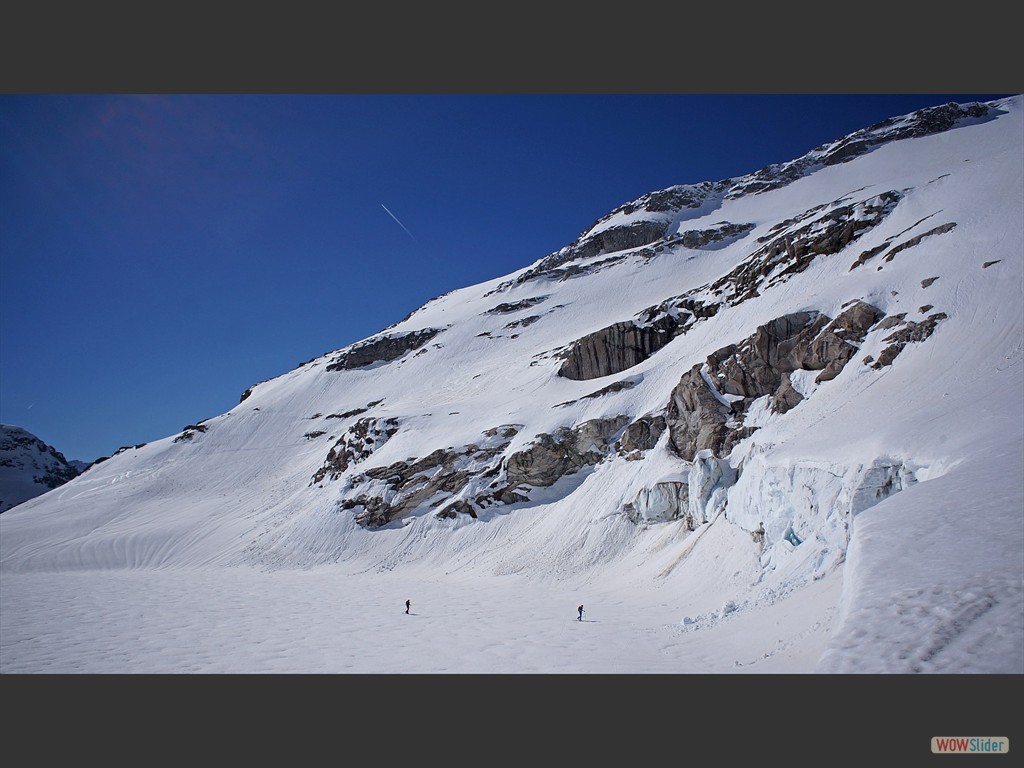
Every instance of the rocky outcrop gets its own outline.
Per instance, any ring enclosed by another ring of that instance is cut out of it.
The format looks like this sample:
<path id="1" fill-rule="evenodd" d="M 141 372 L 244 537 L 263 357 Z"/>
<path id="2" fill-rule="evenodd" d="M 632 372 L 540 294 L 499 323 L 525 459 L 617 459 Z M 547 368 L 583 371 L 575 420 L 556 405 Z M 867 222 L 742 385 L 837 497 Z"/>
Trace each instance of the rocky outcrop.
<path id="1" fill-rule="evenodd" d="M 666 428 L 666 420 L 664 415 L 660 414 L 642 416 L 627 426 L 623 432 L 617 447 L 619 453 L 629 459 L 638 459 L 642 453 L 654 448 Z"/>
<path id="2" fill-rule="evenodd" d="M 667 231 L 686 209 L 707 209 L 718 201 L 738 198 L 780 188 L 808 175 L 821 167 L 843 163 L 892 141 L 941 132 L 953 128 L 962 120 L 994 119 L 996 109 L 981 103 L 962 105 L 950 104 L 919 110 L 911 115 L 887 120 L 815 148 L 800 158 L 789 162 L 769 165 L 745 176 L 691 185 L 678 185 L 645 195 L 617 208 L 591 225 L 574 243 L 546 256 L 516 279 L 502 284 L 492 292 L 500 292 L 512 286 L 540 278 L 566 278 L 600 268 L 597 264 L 586 267 L 562 266 L 569 263 L 598 255 L 659 244 L 681 244 L 688 248 L 705 247 L 712 241 L 704 238 L 734 237 L 744 233 L 745 224 L 728 225 L 736 229 L 691 230 L 666 238 Z M 613 219 L 633 219 L 626 224 L 612 224 Z M 844 237 L 842 229 L 826 237 Z M 613 256 L 608 262 L 620 260 Z"/>
<path id="3" fill-rule="evenodd" d="M 573 474 L 586 466 L 591 466 L 602 460 L 608 453 L 609 439 L 630 421 L 627 416 L 617 416 L 610 419 L 597 419 L 584 422 L 572 428 L 563 427 L 553 435 L 545 433 L 537 436 L 537 441 L 528 448 L 509 457 L 505 467 L 508 484 L 513 487 L 524 485 L 539 487 L 549 486 L 565 475 Z"/>
<path id="4" fill-rule="evenodd" d="M 498 290 L 537 279 L 548 278 L 564 279 L 579 274 L 588 274 L 605 265 L 619 261 L 622 257 L 611 257 L 603 262 L 585 267 L 571 263 L 603 254 L 635 249 L 660 241 L 665 235 L 669 222 L 665 220 L 644 220 L 625 225 L 610 227 L 591 236 L 584 235 L 573 244 L 547 256 L 534 267 L 526 271 L 515 280 L 501 285 Z"/>
<path id="5" fill-rule="evenodd" d="M 755 227 L 753 223 L 736 224 L 724 222 L 714 227 L 701 230 L 686 230 L 675 237 L 684 248 L 695 249 L 706 248 L 712 244 L 721 243 L 741 237 L 747 233 Z"/>
<path id="6" fill-rule="evenodd" d="M 702 375 L 701 365 L 697 365 L 683 375 L 671 394 L 666 414 L 666 422 L 670 433 L 669 448 L 686 461 L 691 461 L 697 452 L 708 448 L 717 455 L 726 455 L 736 443 L 751 432 L 742 433 L 728 423 L 739 410 L 715 392 Z"/>
<path id="7" fill-rule="evenodd" d="M 908 116 L 885 120 L 835 141 L 820 146 L 800 158 L 786 163 L 769 165 L 752 174 L 739 178 L 729 190 L 727 197 L 733 198 L 779 188 L 807 175 L 822 165 L 829 166 L 847 162 L 889 142 L 937 133 L 954 128 L 959 121 L 966 119 L 974 120 L 993 117 L 994 108 L 979 103 L 962 105 L 950 104 L 920 110 Z"/>
<path id="8" fill-rule="evenodd" d="M 895 359 L 903 350 L 910 343 L 923 341 L 932 335 L 938 322 L 949 317 L 945 312 L 938 312 L 928 316 L 925 320 L 918 322 L 904 320 L 905 314 L 898 316 L 897 330 L 883 340 L 891 343 L 881 351 L 877 360 L 871 361 L 871 367 L 877 370 L 892 364 Z"/>
<path id="9" fill-rule="evenodd" d="M 591 269 L 564 265 L 604 254 L 639 249 L 665 240 L 667 230 L 673 224 L 674 215 L 685 209 L 699 209 L 716 197 L 720 197 L 729 186 L 730 180 L 719 182 L 705 182 L 694 185 L 678 185 L 648 194 L 620 206 L 596 221 L 571 244 L 541 259 L 535 266 L 518 277 L 513 283 L 520 284 L 541 278 L 564 278 L 573 276 L 579 269 L 588 273 Z M 514 284 L 510 282 L 501 285 L 498 290 L 502 290 Z M 632 219 L 624 223 L 611 223 L 625 218 Z"/>
<path id="10" fill-rule="evenodd" d="M 395 462 L 385 466 L 367 468 L 365 472 L 346 478 L 344 490 L 347 494 L 340 504 L 340 509 L 354 512 L 356 522 L 365 527 L 378 528 L 417 510 L 440 508 L 437 517 L 453 517 L 461 512 L 476 518 L 479 510 L 494 504 L 510 503 L 527 498 L 507 492 L 499 476 L 503 451 L 520 429 L 519 425 L 504 425 L 484 431 L 482 441 L 457 449 L 450 447 L 436 450 L 424 457 Z"/>
<path id="11" fill-rule="evenodd" d="M 562 355 L 564 360 L 557 375 L 574 380 L 589 380 L 619 373 L 644 361 L 671 341 L 675 337 L 684 333 L 697 322 L 712 316 L 717 312 L 719 305 L 709 304 L 687 298 L 673 300 L 671 307 L 667 302 L 638 313 L 638 319 L 616 323 L 576 340 Z"/>
<path id="12" fill-rule="evenodd" d="M 821 157 L 821 162 L 825 165 L 833 165 L 845 162 L 864 154 L 877 145 L 901 139 L 927 135 L 941 132 L 951 129 L 960 119 L 985 117 L 991 109 L 987 106 L 980 104 L 962 106 L 955 103 L 917 111 L 908 118 L 891 118 L 856 132 L 831 146 Z"/>
<path id="13" fill-rule="evenodd" d="M 503 327 L 508 330 L 518 328 L 525 328 L 541 319 L 539 315 L 533 315 L 514 321 L 508 323 Z"/>
<path id="14" fill-rule="evenodd" d="M 560 376 L 574 380 L 588 380 L 618 373 L 634 366 L 651 356 L 674 338 L 679 327 L 678 322 L 670 316 L 665 316 L 647 326 L 632 321 L 620 322 L 583 337 L 572 344 L 558 372 Z"/>
<path id="15" fill-rule="evenodd" d="M 898 253 L 921 243 L 925 238 L 949 232 L 956 227 L 956 222 L 949 222 L 909 239 L 890 248 L 889 241 L 861 253 L 857 260 L 850 266 L 850 271 L 866 263 L 880 253 L 888 249 L 881 261 L 891 262 Z M 932 278 L 926 283 L 922 281 L 922 287 L 926 287 L 937 278 Z"/>
<path id="16" fill-rule="evenodd" d="M 571 405 L 583 400 L 594 399 L 617 392 L 633 388 L 637 384 L 637 379 L 625 379 L 625 380 L 614 382 L 594 392 L 588 394 L 580 398 L 556 404 L 554 407 L 563 407 Z"/>
<path id="17" fill-rule="evenodd" d="M 428 328 L 406 333 L 384 335 L 349 347 L 326 366 L 328 371 L 340 371 L 366 366 L 376 362 L 392 361 L 412 350 L 420 348 L 443 330 L 439 328 Z"/>
<path id="18" fill-rule="evenodd" d="M 619 322 L 582 337 L 571 344 L 558 371 L 558 375 L 575 380 L 588 380 L 622 372 L 646 360 L 676 337 L 686 332 L 696 323 L 714 315 L 725 305 L 736 306 L 806 269 L 815 258 L 836 253 L 877 225 L 893 210 L 901 197 L 900 192 L 890 191 L 855 203 L 820 206 L 773 228 L 773 234 L 761 240 L 766 243 L 734 269 L 713 283 L 639 312 L 634 320 Z M 696 297 L 709 291 L 723 298 L 716 302 Z"/>
<path id="19" fill-rule="evenodd" d="M 724 191 L 728 182 L 708 182 L 692 185 L 678 185 L 646 194 L 615 209 L 598 222 L 604 221 L 616 215 L 629 215 L 641 210 L 654 213 L 663 212 L 678 212 L 684 209 L 696 209 L 704 205 L 708 199 Z"/>
<path id="20" fill-rule="evenodd" d="M 716 351 L 707 357 L 708 377 L 719 393 L 747 398 L 759 397 L 776 391 L 784 374 L 802 367 L 800 362 L 808 356 L 809 339 L 813 339 L 829 320 L 819 313 L 799 312 L 777 318 L 759 327 L 754 334 L 739 344 L 731 344 Z"/>
<path id="21" fill-rule="evenodd" d="M 587 237 L 572 247 L 568 260 L 580 260 L 594 256 L 636 248 L 656 242 L 665 236 L 668 222 L 641 220 L 630 224 L 610 227 Z"/>
<path id="22" fill-rule="evenodd" d="M 735 269 L 712 284 L 712 288 L 722 293 L 727 303 L 734 306 L 749 299 L 805 270 L 816 257 L 835 254 L 886 218 L 903 196 L 897 191 L 889 191 L 855 203 L 818 207 L 793 220 L 793 224 L 782 226 L 770 240 Z"/>
<path id="23" fill-rule="evenodd" d="M 367 469 L 365 478 L 381 481 L 390 492 L 375 495 L 365 494 L 342 503 L 344 509 L 363 508 L 356 517 L 357 522 L 368 527 L 379 527 L 433 500 L 439 503 L 462 490 L 472 475 L 464 468 L 457 467 L 461 459 L 470 458 L 480 461 L 492 457 L 493 453 L 482 451 L 473 446 L 467 446 L 465 450 L 439 449 L 416 461 L 400 461 L 384 467 Z"/>
<path id="24" fill-rule="evenodd" d="M 684 374 L 671 394 L 666 414 L 670 448 L 687 461 L 700 451 L 707 449 L 717 456 L 725 456 L 736 443 L 753 433 L 753 428 L 742 426 L 744 412 L 753 399 L 771 395 L 771 410 L 776 413 L 785 413 L 804 399 L 792 384 L 790 374 L 798 370 L 819 371 L 815 384 L 834 379 L 853 356 L 869 330 L 885 316 L 882 311 L 864 302 L 854 301 L 834 320 L 816 312 L 797 312 L 777 318 L 761 326 L 744 341 L 721 348 L 708 356 L 705 363 L 696 365 Z"/>
<path id="25" fill-rule="evenodd" d="M 570 247 L 550 256 L 539 266 L 549 268 L 566 261 L 577 260 L 600 254 L 635 248 L 653 243 L 664 237 L 670 218 L 663 215 L 656 215 L 644 218 L 642 213 L 657 214 L 674 214 L 685 209 L 697 209 L 704 205 L 708 199 L 724 192 L 725 182 L 706 182 L 698 185 L 678 185 L 647 194 L 615 209 L 597 221 Z M 635 220 L 627 224 L 607 226 L 602 229 L 602 225 L 614 219 L 629 216 Z"/>
<path id="26" fill-rule="evenodd" d="M 339 505 L 344 510 L 354 511 L 356 522 L 366 527 L 378 528 L 413 512 L 437 509 L 436 517 L 451 518 L 464 513 L 476 518 L 487 507 L 528 501 L 530 489 L 551 486 L 561 478 L 598 463 L 611 453 L 612 438 L 628 423 L 628 416 L 618 416 L 608 419 L 596 419 L 560 429 L 554 434 L 540 433 L 528 447 L 504 457 L 507 447 L 520 428 L 516 425 L 505 425 L 485 432 L 483 441 L 457 449 L 449 448 L 439 449 L 424 457 L 371 468 L 346 479 L 345 490 L 352 490 Z"/>
<path id="27" fill-rule="evenodd" d="M 338 419 L 347 419 L 367 412 L 384 401 L 381 399 L 367 403 L 365 407 L 359 407 L 340 413 L 331 413 L 324 416 L 318 412 L 309 418 L 316 419 L 322 417 L 327 420 Z"/>
<path id="28" fill-rule="evenodd" d="M 505 314 L 514 312 L 529 308 L 545 301 L 548 298 L 545 296 L 527 298 L 516 302 L 508 303 L 502 303 L 486 311 L 486 314 Z"/>
<path id="29" fill-rule="evenodd" d="M 187 425 L 182 431 L 174 440 L 175 443 L 190 441 L 195 437 L 197 433 L 206 433 L 208 426 L 202 423 Z"/>
<path id="30" fill-rule="evenodd" d="M 380 419 L 372 417 L 367 417 L 358 420 L 339 438 L 329 452 L 323 465 L 312 477 L 311 484 L 321 483 L 327 476 L 335 480 L 348 470 L 350 466 L 363 461 L 384 444 L 398 431 L 398 420 L 394 418 Z"/>

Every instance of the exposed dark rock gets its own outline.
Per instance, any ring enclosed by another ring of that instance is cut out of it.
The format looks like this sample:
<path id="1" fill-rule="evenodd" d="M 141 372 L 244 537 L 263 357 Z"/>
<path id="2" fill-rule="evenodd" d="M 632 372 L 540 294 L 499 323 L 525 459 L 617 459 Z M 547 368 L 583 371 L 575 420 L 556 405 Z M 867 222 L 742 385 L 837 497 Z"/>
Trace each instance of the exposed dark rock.
<path id="1" fill-rule="evenodd" d="M 585 266 L 570 263 L 609 253 L 631 251 L 664 241 L 666 231 L 672 220 L 668 215 L 688 208 L 693 209 L 706 205 L 709 200 L 724 193 L 732 180 L 718 182 L 705 182 L 695 185 L 679 185 L 647 194 L 615 209 L 596 221 L 570 245 L 548 255 L 514 281 L 516 285 L 540 278 L 564 279 L 598 270 L 620 260 L 624 256 L 617 256 Z M 637 215 L 631 223 L 600 227 L 614 218 L 636 214 L 643 211 L 655 214 L 647 219 Z M 514 283 L 508 282 L 499 286 L 494 292 L 500 292 Z"/>
<path id="2" fill-rule="evenodd" d="M 558 268 L 569 262 L 578 261 L 603 254 L 638 248 L 655 242 L 663 238 L 669 222 L 662 219 L 656 220 L 640 220 L 627 225 L 613 226 L 591 235 L 584 233 L 575 243 L 545 257 L 537 265 L 520 276 L 515 282 L 519 284 L 542 277 L 567 276 L 572 272 L 557 272 Z"/>
<path id="3" fill-rule="evenodd" d="M 666 221 L 646 221 L 642 220 L 627 225 L 611 227 L 588 237 L 573 247 L 572 260 L 579 260 L 598 255 L 636 248 L 655 242 L 664 236 L 667 225 Z"/>
<path id="4" fill-rule="evenodd" d="M 998 263 L 1002 260 L 991 260 L 993 261 L 988 261 L 984 263 L 983 262 L 982 268 L 987 268 L 994 265 Z"/>
<path id="5" fill-rule="evenodd" d="M 632 321 L 620 322 L 588 335 L 574 342 L 558 371 L 559 375 L 572 380 L 588 380 L 621 372 L 647 359 L 675 337 L 678 324 L 674 318 L 666 316 L 648 325 L 641 326 Z"/>
<path id="6" fill-rule="evenodd" d="M 886 329 L 903 325 L 907 313 L 899 313 L 895 315 L 889 316 L 878 323 L 876 330 L 886 330 Z"/>
<path id="7" fill-rule="evenodd" d="M 522 429 L 522 425 L 502 425 L 502 426 L 491 428 L 481 433 L 488 437 L 494 437 L 499 435 L 503 438 L 511 439 L 513 437 Z"/>
<path id="8" fill-rule="evenodd" d="M 477 509 L 498 503 L 510 503 L 528 498 L 504 488 L 496 493 L 481 494 L 475 498 L 461 497 L 471 481 L 499 475 L 502 453 L 519 430 L 521 425 L 503 425 L 485 431 L 486 445 L 471 444 L 459 450 L 450 447 L 436 450 L 419 459 L 414 457 L 388 465 L 368 468 L 362 474 L 351 479 L 351 488 L 365 483 L 368 490 L 342 502 L 343 509 L 358 509 L 355 519 L 361 525 L 373 528 L 385 525 L 425 505 L 429 508 L 444 505 L 438 514 L 449 518 L 462 511 L 476 518 Z M 492 484 L 493 488 L 501 485 L 500 480 Z"/>
<path id="9" fill-rule="evenodd" d="M 692 460 L 698 451 L 709 449 L 717 456 L 724 457 L 736 443 L 753 433 L 754 429 L 740 425 L 749 401 L 771 395 L 773 412 L 782 414 L 796 406 L 804 398 L 793 388 L 790 374 L 797 370 L 821 371 L 816 380 L 817 384 L 834 378 L 852 357 L 869 329 L 883 317 L 882 311 L 862 301 L 854 301 L 834 321 L 817 312 L 800 312 L 782 316 L 761 326 L 745 341 L 724 347 L 709 355 L 705 363 L 696 365 L 683 375 L 671 395 L 666 413 L 670 448 L 685 460 Z"/>
<path id="10" fill-rule="evenodd" d="M 902 197 L 897 191 L 889 191 L 855 203 L 832 207 L 801 226 L 778 235 L 731 272 L 712 284 L 712 288 L 718 289 L 725 293 L 727 300 L 732 306 L 759 295 L 762 291 L 788 279 L 793 275 L 805 270 L 816 257 L 837 253 L 886 218 Z M 798 216 L 798 222 L 806 219 Z"/>
<path id="11" fill-rule="evenodd" d="M 652 449 L 657 443 L 666 427 L 666 420 L 663 414 L 642 416 L 627 426 L 624 431 L 618 445 L 619 452 L 623 454 L 631 454 L 635 452 L 642 452 Z"/>
<path id="12" fill-rule="evenodd" d="M 662 215 L 639 219 L 627 225 L 611 226 L 592 234 L 599 226 L 615 217 L 643 211 L 664 214 L 711 205 L 717 200 L 736 198 L 780 188 L 802 178 L 822 166 L 846 162 L 884 144 L 905 138 L 927 135 L 951 129 L 962 119 L 994 118 L 994 109 L 984 104 L 951 104 L 920 110 L 907 117 L 888 120 L 815 148 L 800 158 L 786 163 L 770 165 L 742 177 L 690 185 L 679 185 L 646 195 L 619 207 L 597 221 L 572 244 L 550 254 L 516 280 L 501 284 L 492 293 L 502 292 L 512 285 L 543 277 L 565 279 L 577 273 L 570 269 L 560 269 L 565 263 L 613 251 L 638 248 L 665 240 L 665 232 L 671 218 Z M 778 225 L 775 229 L 783 229 L 798 218 Z M 693 234 L 694 242 L 700 242 L 701 235 Z M 678 243 L 683 238 L 670 238 Z"/>
<path id="13" fill-rule="evenodd" d="M 196 433 L 205 433 L 208 428 L 205 424 L 199 423 L 184 427 L 182 433 L 174 439 L 175 443 L 186 441 L 190 441 L 195 437 Z"/>
<path id="14" fill-rule="evenodd" d="M 801 368 L 801 360 L 808 356 L 810 339 L 814 338 L 828 322 L 828 318 L 817 313 L 799 312 L 777 318 L 759 327 L 753 335 L 738 345 L 727 345 L 708 356 L 709 380 L 721 394 L 738 396 L 742 398 L 754 398 L 773 393 L 780 385 L 782 374 Z M 694 383 L 703 382 L 698 375 Z"/>
<path id="15" fill-rule="evenodd" d="M 466 514 L 475 519 L 477 518 L 477 512 L 473 505 L 469 502 L 463 499 L 458 499 L 453 502 L 443 507 L 437 514 L 437 518 L 449 518 L 453 519 L 459 514 Z"/>
<path id="16" fill-rule="evenodd" d="M 950 222 L 934 228 L 903 243 L 893 248 L 883 257 L 883 261 L 887 262 L 891 262 L 897 253 L 917 245 L 924 239 L 928 237 L 949 232 L 956 226 L 956 222 Z"/>
<path id="17" fill-rule="evenodd" d="M 718 456 L 727 454 L 737 440 L 735 430 L 726 425 L 734 412 L 731 406 L 719 400 L 701 376 L 701 367 L 699 363 L 683 375 L 671 394 L 666 414 L 666 421 L 670 432 L 669 448 L 686 461 L 691 461 L 698 451 L 709 447 Z"/>
<path id="18" fill-rule="evenodd" d="M 364 460 L 394 435 L 398 429 L 398 420 L 394 418 L 382 419 L 367 417 L 358 420 L 338 439 L 327 455 L 324 465 L 313 476 L 311 484 L 320 483 L 326 476 L 335 479 L 347 471 L 350 466 Z"/>
<path id="19" fill-rule="evenodd" d="M 886 242 L 862 252 L 858 258 L 850 266 L 849 271 L 850 271 L 864 264 L 879 253 L 883 252 L 889 245 L 889 241 Z"/>
<path id="20" fill-rule="evenodd" d="M 807 210 L 802 213 L 778 223 L 771 227 L 766 235 L 757 238 L 757 243 L 764 243 L 772 241 L 778 237 L 780 231 L 790 229 L 795 225 L 813 218 L 829 207 L 828 204 L 820 204 Z"/>
<path id="21" fill-rule="evenodd" d="M 661 190 L 649 193 L 612 211 L 606 218 L 619 214 L 630 214 L 638 210 L 645 210 L 651 212 L 675 212 L 685 209 L 700 208 L 710 196 L 723 190 L 723 183 L 710 183 L 706 182 L 698 185 L 678 185 Z"/>
<path id="22" fill-rule="evenodd" d="M 933 308 L 933 305 L 927 304 L 918 308 L 918 313 L 922 314 L 926 313 L 929 309 Z"/>
<path id="23" fill-rule="evenodd" d="M 634 380 L 628 379 L 613 383 L 594 392 L 586 395 L 581 398 L 557 404 L 553 407 L 561 407 L 571 405 L 581 400 L 592 399 L 634 387 L 636 383 Z"/>
<path id="24" fill-rule="evenodd" d="M 956 222 L 949 222 L 907 240 L 889 249 L 882 258 L 883 262 L 890 263 L 898 253 L 915 246 L 928 237 L 949 232 L 956 226 Z M 876 255 L 890 246 L 888 242 L 864 252 L 860 256 L 850 267 L 850 271 L 864 264 Z M 938 277 L 927 280 L 928 286 Z M 927 287 L 924 280 L 921 287 Z"/>
<path id="25" fill-rule="evenodd" d="M 503 327 L 506 329 L 511 329 L 519 327 L 526 327 L 540 320 L 540 316 L 530 316 L 525 318 L 508 323 Z"/>
<path id="26" fill-rule="evenodd" d="M 423 346 L 443 330 L 438 328 L 429 328 L 418 331 L 383 336 L 354 345 L 343 352 L 331 363 L 327 366 L 327 370 L 332 371 L 346 370 L 366 366 L 376 362 L 395 360 L 410 351 Z"/>
<path id="27" fill-rule="evenodd" d="M 486 311 L 486 314 L 502 314 L 514 312 L 534 306 L 547 300 L 548 296 L 541 296 L 528 298 L 512 303 L 502 303 Z"/>
<path id="28" fill-rule="evenodd" d="M 921 281 L 921 288 L 927 288 L 933 284 L 933 283 L 939 279 L 939 277 L 930 277 L 925 279 Z"/>
<path id="29" fill-rule="evenodd" d="M 787 412 L 797 405 L 803 400 L 803 396 L 793 388 L 790 376 L 790 372 L 786 372 L 781 377 L 780 383 L 773 396 L 771 404 L 772 411 L 776 413 L 783 413 Z"/>
<path id="30" fill-rule="evenodd" d="M 711 244 L 738 237 L 747 233 L 755 227 L 753 223 L 736 224 L 725 222 L 715 227 L 702 230 L 688 230 L 681 233 L 678 237 L 680 242 L 684 247 L 692 249 L 704 248 Z"/>
<path id="31" fill-rule="evenodd" d="M 884 312 L 874 306 L 861 301 L 856 301 L 826 326 L 822 332 L 810 343 L 810 355 L 801 362 L 801 368 L 807 370 L 822 370 L 815 380 L 818 384 L 835 378 L 856 352 L 858 344 L 863 341 L 868 331 L 884 317 Z"/>
<path id="32" fill-rule="evenodd" d="M 344 419 L 359 415 L 368 411 L 383 402 L 383 398 L 378 400 L 367 403 L 365 407 L 360 407 L 346 411 L 339 414 L 337 413 L 329 414 L 323 418 L 327 419 Z"/>
<path id="33" fill-rule="evenodd" d="M 328 414 L 324 419 L 343 419 L 358 415 L 367 412 L 369 408 L 357 408 L 338 414 Z"/>
<path id="34" fill-rule="evenodd" d="M 610 419 L 596 419 L 585 422 L 573 428 L 562 428 L 553 435 L 545 433 L 537 436 L 537 441 L 529 447 L 510 456 L 505 466 L 508 485 L 513 488 L 523 484 L 538 487 L 550 486 L 563 476 L 575 473 L 584 467 L 596 464 L 607 455 L 608 440 L 629 422 L 627 416 L 617 416 Z"/>
<path id="35" fill-rule="evenodd" d="M 993 108 L 983 104 L 960 105 L 952 103 L 946 105 L 920 110 L 906 117 L 888 119 L 835 141 L 820 146 L 796 160 L 781 164 L 770 165 L 753 174 L 738 179 L 728 193 L 726 198 L 733 198 L 748 194 L 754 194 L 782 187 L 808 174 L 821 165 L 832 165 L 843 163 L 862 155 L 883 144 L 902 139 L 933 134 L 954 128 L 958 121 L 965 119 L 978 119 L 992 116 Z"/>
<path id="36" fill-rule="evenodd" d="M 909 343 L 924 341 L 933 333 L 938 322 L 948 317 L 945 313 L 939 312 L 929 315 L 923 322 L 903 321 L 895 332 L 886 337 L 883 341 L 892 342 L 879 355 L 878 360 L 873 363 L 871 367 L 876 370 L 890 365 Z"/>
<path id="37" fill-rule="evenodd" d="M 542 267 L 538 266 L 519 276 L 515 281 L 506 283 L 495 290 L 500 290 L 513 284 L 521 284 L 531 280 L 540 279 L 547 279 L 563 281 L 574 277 L 593 274 L 625 260 L 627 254 L 618 254 L 585 265 L 575 264 L 566 264 L 562 266 L 562 261 L 558 261 L 559 266 Z"/>
<path id="38" fill-rule="evenodd" d="M 852 204 L 817 208 L 791 221 L 804 224 L 797 229 L 775 236 L 732 271 L 709 286 L 724 297 L 721 303 L 698 300 L 691 294 L 673 298 L 638 313 L 637 320 L 616 323 L 579 339 L 571 345 L 559 370 L 559 375 L 575 380 L 588 380 L 618 373 L 639 364 L 701 320 L 715 315 L 724 303 L 736 305 L 806 269 L 815 257 L 835 253 L 879 223 L 894 209 L 901 196 L 898 192 L 890 191 Z"/>
<path id="39" fill-rule="evenodd" d="M 109 457 L 101 457 L 96 459 L 90 466 L 97 465 L 125 452 L 131 450 L 137 450 L 145 447 L 148 443 L 143 443 L 127 446 L 122 446 Z"/>

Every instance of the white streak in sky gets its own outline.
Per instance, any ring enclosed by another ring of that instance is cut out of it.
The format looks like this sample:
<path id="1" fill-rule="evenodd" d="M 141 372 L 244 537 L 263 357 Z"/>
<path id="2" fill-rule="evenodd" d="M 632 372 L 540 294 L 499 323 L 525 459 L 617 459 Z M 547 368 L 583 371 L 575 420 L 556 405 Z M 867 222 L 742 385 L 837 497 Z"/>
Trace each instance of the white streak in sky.
<path id="1" fill-rule="evenodd" d="M 382 203 L 381 204 L 382 208 L 405 230 L 414 241 L 416 241 L 416 239 L 412 234 L 398 218 Z"/>

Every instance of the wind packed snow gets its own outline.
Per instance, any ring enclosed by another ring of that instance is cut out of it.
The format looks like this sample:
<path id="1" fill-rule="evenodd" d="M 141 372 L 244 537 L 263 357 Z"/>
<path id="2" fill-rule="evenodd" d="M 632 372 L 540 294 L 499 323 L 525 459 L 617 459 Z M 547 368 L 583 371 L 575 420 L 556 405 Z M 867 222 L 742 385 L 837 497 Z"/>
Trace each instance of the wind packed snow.
<path id="1" fill-rule="evenodd" d="M 995 119 L 968 121 L 941 133 L 895 141 L 762 193 L 714 197 L 661 218 L 676 229 L 707 230 L 724 222 L 754 224 L 748 234 L 705 248 L 634 249 L 582 261 L 580 273 L 515 281 L 529 270 L 450 292 L 386 331 L 389 336 L 440 328 L 427 342 L 394 358 L 339 370 L 339 350 L 254 387 L 234 409 L 183 433 L 117 454 L 64 485 L 0 514 L 0 673 L 1022 673 L 1024 664 L 1024 98 L 997 102 Z M 726 344 L 739 344 L 760 326 L 788 313 L 816 310 L 834 318 L 854 299 L 916 324 L 941 311 L 931 336 L 908 342 L 890 364 L 874 368 L 899 326 L 873 327 L 837 377 L 818 382 L 816 371 L 794 371 L 789 382 L 802 399 L 784 414 L 757 398 L 734 426 L 758 427 L 723 457 L 706 450 L 686 462 L 669 450 L 667 431 L 639 458 L 609 449 L 604 459 L 507 503 L 439 518 L 434 502 L 465 501 L 485 492 L 497 462 L 564 428 L 621 415 L 631 421 L 663 411 L 681 376 Z M 777 225 L 839 200 L 848 205 L 897 190 L 900 202 L 857 240 L 777 282 L 699 322 L 639 364 L 619 374 L 581 382 L 556 375 L 571 342 L 684 293 L 713 299 L 710 287 L 778 233 Z M 343 502 L 360 492 L 395 499 L 383 469 L 450 449 L 452 470 L 474 475 L 461 490 L 440 490 L 413 510 L 377 529 L 360 526 Z M 347 433 L 347 467 L 314 480 L 332 448 Z M 885 258 L 899 244 L 949 221 L 956 225 Z M 593 230 L 630 223 L 640 214 L 620 212 Z M 624 379 L 630 386 L 591 395 Z M 871 248 L 879 254 L 850 267 Z"/>

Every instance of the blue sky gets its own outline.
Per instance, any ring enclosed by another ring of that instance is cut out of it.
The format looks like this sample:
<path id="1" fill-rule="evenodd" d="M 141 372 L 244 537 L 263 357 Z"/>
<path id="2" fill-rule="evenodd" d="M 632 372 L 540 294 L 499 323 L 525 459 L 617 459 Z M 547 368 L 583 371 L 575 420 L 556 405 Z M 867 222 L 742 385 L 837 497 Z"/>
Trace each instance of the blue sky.
<path id="1" fill-rule="evenodd" d="M 637 196 L 672 185 L 728 178 L 788 159 L 882 119 L 950 101 L 989 100 L 995 94 L 589 95 L 446 94 L 178 95 L 0 95 L 0 422 L 22 426 L 73 459 L 90 461 L 122 447 L 158 439 L 232 408 L 247 387 L 377 332 L 441 293 L 510 273 L 569 243 L 603 214 Z"/>

